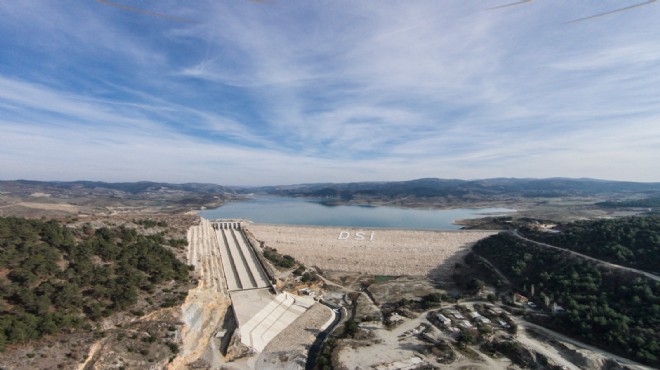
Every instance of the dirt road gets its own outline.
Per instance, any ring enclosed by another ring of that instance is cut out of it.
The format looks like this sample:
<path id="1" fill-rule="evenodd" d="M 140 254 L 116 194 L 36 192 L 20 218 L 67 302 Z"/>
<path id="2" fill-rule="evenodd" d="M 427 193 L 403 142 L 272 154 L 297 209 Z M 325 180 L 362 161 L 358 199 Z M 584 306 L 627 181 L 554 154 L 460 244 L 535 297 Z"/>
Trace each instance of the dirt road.
<path id="1" fill-rule="evenodd" d="M 634 273 L 644 276 L 655 281 L 660 281 L 660 276 L 655 275 L 641 270 L 636 269 L 615 264 L 602 260 L 577 252 L 571 250 L 540 242 L 529 239 L 520 234 L 518 230 L 514 230 L 509 233 L 514 236 L 518 238 L 527 242 L 535 244 L 535 245 L 560 251 L 572 254 L 572 255 L 589 260 L 593 262 L 607 266 L 612 268 Z"/>

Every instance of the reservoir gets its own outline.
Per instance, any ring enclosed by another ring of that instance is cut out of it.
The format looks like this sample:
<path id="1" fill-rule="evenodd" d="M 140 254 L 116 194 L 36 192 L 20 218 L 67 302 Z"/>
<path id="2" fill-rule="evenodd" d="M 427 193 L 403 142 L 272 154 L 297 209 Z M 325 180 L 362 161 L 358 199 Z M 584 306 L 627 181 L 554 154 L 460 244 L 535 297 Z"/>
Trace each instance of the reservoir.
<path id="1" fill-rule="evenodd" d="M 198 211 L 199 215 L 207 219 L 246 219 L 258 223 L 271 224 L 322 226 L 362 227 L 404 229 L 443 230 L 451 230 L 460 229 L 460 225 L 453 225 L 454 221 L 459 219 L 478 218 L 495 214 L 502 215 L 516 210 L 504 208 L 470 208 L 448 209 L 410 209 L 386 206 L 367 206 L 351 205 L 329 206 L 322 204 L 320 199 L 278 197 L 268 196 L 259 196 L 250 200 L 235 202 L 230 202 L 216 209 Z"/>

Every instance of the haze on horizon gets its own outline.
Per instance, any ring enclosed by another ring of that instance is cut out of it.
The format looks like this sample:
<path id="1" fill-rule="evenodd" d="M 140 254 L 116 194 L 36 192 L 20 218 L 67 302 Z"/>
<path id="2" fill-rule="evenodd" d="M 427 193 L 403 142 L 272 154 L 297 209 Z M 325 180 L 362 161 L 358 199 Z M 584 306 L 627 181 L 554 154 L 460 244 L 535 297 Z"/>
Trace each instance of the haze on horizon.
<path id="1" fill-rule="evenodd" d="M 376 2 L 332 1 L 140 2 L 132 0 L 100 1 L 0 1 L 0 162 L 0 179 L 203 182 L 231 185 L 260 185 L 424 178 L 571 177 L 660 182 L 660 21 L 660 5 L 654 1 L 416 1 Z"/>

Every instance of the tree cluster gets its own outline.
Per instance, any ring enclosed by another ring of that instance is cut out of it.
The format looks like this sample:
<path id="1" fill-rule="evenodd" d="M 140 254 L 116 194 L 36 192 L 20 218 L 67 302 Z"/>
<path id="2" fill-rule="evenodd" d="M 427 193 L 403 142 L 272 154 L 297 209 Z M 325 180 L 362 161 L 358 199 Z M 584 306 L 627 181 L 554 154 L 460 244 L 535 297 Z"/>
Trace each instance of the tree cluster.
<path id="1" fill-rule="evenodd" d="M 660 274 L 660 215 L 656 216 L 638 217 L 631 217 L 607 220 L 599 220 L 581 221 L 561 226 L 562 233 L 550 233 L 532 230 L 523 230 L 524 234 L 531 239 L 573 250 L 606 261 L 651 272 Z"/>
<path id="2" fill-rule="evenodd" d="M 283 255 L 279 253 L 276 249 L 269 247 L 264 247 L 263 254 L 265 258 L 272 262 L 275 266 L 283 268 L 292 268 L 296 263 L 295 259 L 289 255 Z"/>
<path id="3" fill-rule="evenodd" d="M 652 197 L 648 198 L 635 200 L 617 201 L 608 201 L 604 202 L 596 203 L 596 205 L 606 208 L 660 208 L 660 197 Z"/>
<path id="4" fill-rule="evenodd" d="M 545 324 L 611 351 L 653 366 L 660 365 L 660 290 L 660 283 L 639 275 L 603 268 L 590 261 L 525 242 L 506 234 L 499 234 L 478 242 L 474 248 L 475 252 L 485 257 L 507 276 L 517 288 L 542 307 L 555 303 L 564 307 L 567 313 L 555 315 Z"/>
<path id="5" fill-rule="evenodd" d="M 55 221 L 44 221 L 15 218 L 0 218 L 0 271 L 7 271 L 6 278 L 0 277 L 0 351 L 7 343 L 20 343 L 46 335 L 88 326 L 90 322 L 130 308 L 137 302 L 139 291 L 152 292 L 158 284 L 170 281 L 188 281 L 190 267 L 177 259 L 169 248 L 163 247 L 167 243 L 162 234 L 142 235 L 135 230 L 122 227 L 94 229 L 88 225 L 80 228 L 70 228 Z"/>

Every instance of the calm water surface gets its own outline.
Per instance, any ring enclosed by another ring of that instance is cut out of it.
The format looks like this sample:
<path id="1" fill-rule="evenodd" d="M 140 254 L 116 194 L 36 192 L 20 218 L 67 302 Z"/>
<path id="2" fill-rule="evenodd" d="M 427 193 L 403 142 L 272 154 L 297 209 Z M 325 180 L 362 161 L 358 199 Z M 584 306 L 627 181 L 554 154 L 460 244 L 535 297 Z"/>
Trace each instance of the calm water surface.
<path id="1" fill-rule="evenodd" d="M 321 226 L 372 227 L 382 228 L 447 230 L 452 229 L 457 229 L 461 227 L 453 224 L 453 220 L 484 217 L 489 214 L 501 214 L 515 210 L 504 208 L 467 208 L 444 210 L 411 209 L 383 206 L 359 206 L 355 205 L 329 206 L 321 204 L 318 200 L 295 198 L 260 196 L 251 200 L 238 202 L 230 202 L 217 209 L 198 211 L 199 215 L 207 219 L 237 218 L 250 220 L 258 223 Z"/>

